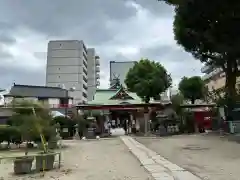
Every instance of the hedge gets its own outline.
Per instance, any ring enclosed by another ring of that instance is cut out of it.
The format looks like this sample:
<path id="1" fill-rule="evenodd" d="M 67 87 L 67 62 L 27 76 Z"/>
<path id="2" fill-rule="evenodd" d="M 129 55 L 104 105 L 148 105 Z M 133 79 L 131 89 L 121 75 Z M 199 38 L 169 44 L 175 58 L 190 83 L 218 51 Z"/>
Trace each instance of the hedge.
<path id="1" fill-rule="evenodd" d="M 21 134 L 20 130 L 17 126 L 1 125 L 0 126 L 0 142 L 1 144 L 4 140 L 5 141 L 9 143 L 20 144 L 22 143 L 21 139 Z M 54 130 L 52 127 L 47 128 L 43 129 L 43 134 L 47 142 L 49 140 Z M 41 142 L 40 134 L 36 133 L 31 138 L 32 141 L 37 142 Z"/>
<path id="2" fill-rule="evenodd" d="M 9 143 L 21 144 L 21 134 L 18 128 L 16 127 L 5 125 L 1 125 L 0 128 L 0 143 L 4 142 L 2 141 L 7 141 Z"/>

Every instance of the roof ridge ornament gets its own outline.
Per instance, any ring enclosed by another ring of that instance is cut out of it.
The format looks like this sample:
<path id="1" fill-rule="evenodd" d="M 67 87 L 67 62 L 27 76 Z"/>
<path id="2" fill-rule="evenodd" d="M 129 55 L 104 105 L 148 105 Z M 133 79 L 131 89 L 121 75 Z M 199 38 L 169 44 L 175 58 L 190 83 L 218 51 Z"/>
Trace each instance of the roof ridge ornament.
<path id="1" fill-rule="evenodd" d="M 116 92 L 110 99 L 111 100 L 117 100 L 115 99 L 124 100 L 131 100 L 135 99 L 128 94 L 123 86 L 124 85 L 120 85 L 120 86 Z"/>

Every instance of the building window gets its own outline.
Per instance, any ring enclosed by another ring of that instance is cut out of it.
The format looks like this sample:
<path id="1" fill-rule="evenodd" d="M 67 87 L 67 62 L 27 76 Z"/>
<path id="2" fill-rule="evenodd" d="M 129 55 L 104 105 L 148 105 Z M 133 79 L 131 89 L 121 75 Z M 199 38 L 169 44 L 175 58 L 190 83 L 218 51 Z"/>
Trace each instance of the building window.
<path id="1" fill-rule="evenodd" d="M 57 77 L 60 78 L 60 76 Z"/>
<path id="2" fill-rule="evenodd" d="M 61 69 L 59 68 L 58 68 L 59 70 Z"/>
<path id="3" fill-rule="evenodd" d="M 59 44 L 60 48 L 62 45 L 63 44 Z"/>

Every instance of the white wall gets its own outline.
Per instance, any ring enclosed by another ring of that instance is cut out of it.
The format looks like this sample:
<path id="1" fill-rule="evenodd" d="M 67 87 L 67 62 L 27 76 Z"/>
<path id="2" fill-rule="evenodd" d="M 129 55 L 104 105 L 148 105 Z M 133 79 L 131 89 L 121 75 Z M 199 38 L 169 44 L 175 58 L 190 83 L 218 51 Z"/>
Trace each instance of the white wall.
<path id="1" fill-rule="evenodd" d="M 48 101 L 49 105 L 56 105 L 60 104 L 60 99 L 56 98 L 49 98 Z"/>

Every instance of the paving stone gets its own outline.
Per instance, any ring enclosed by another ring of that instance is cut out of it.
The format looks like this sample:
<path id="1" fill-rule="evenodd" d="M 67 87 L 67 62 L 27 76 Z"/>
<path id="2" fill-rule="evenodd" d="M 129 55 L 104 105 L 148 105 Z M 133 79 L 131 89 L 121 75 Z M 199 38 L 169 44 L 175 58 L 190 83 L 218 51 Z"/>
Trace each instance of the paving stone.
<path id="1" fill-rule="evenodd" d="M 156 159 L 155 160 L 156 162 L 163 166 L 167 168 L 171 171 L 184 171 L 184 169 L 180 167 L 175 164 L 172 163 L 166 160 Z"/>
<path id="2" fill-rule="evenodd" d="M 174 171 L 176 172 L 172 172 L 175 179 L 180 180 L 202 180 L 200 178 L 187 171 Z"/>
<path id="3" fill-rule="evenodd" d="M 156 180 L 201 180 L 201 179 L 189 172 L 178 166 L 177 165 L 170 162 L 155 152 L 149 149 L 145 146 L 134 140 L 133 138 L 129 137 L 120 137 L 129 149 L 139 160 L 142 164 Z"/>
<path id="4" fill-rule="evenodd" d="M 152 164 L 150 165 L 145 165 L 144 167 L 151 173 L 160 173 L 168 170 L 162 166 L 161 166 L 157 164 Z"/>
<path id="5" fill-rule="evenodd" d="M 139 159 L 142 165 L 151 165 L 156 163 L 151 159 L 147 158 L 149 159 Z"/>
<path id="6" fill-rule="evenodd" d="M 162 173 L 153 173 L 152 175 L 155 180 L 174 180 L 174 177 L 165 172 L 160 172 Z"/>

